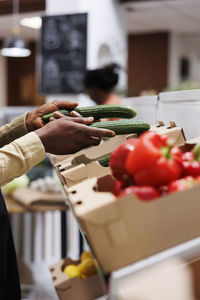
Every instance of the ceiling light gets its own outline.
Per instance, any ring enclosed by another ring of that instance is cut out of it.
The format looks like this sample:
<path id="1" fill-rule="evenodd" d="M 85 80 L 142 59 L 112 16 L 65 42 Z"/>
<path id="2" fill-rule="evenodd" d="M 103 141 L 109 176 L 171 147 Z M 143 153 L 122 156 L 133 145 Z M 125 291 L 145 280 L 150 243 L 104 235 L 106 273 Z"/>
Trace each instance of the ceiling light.
<path id="1" fill-rule="evenodd" d="M 13 26 L 12 33 L 11 37 L 4 41 L 3 46 L 2 50 L 1 48 L 1 53 L 3 56 L 16 57 L 26 57 L 30 55 L 31 53 L 31 51 L 27 48 L 26 44 L 20 37 L 20 30 L 18 22 L 19 16 L 19 0 L 13 0 Z"/>
<path id="2" fill-rule="evenodd" d="M 20 24 L 24 26 L 29 27 L 35 29 L 40 29 L 42 22 L 41 18 L 39 16 L 35 16 L 37 17 L 24 18 L 20 20 Z"/>
<path id="3" fill-rule="evenodd" d="M 26 57 L 30 55 L 31 53 L 31 52 L 26 46 L 25 42 L 17 35 L 12 35 L 11 38 L 10 38 L 3 43 L 3 48 L 1 49 L 1 53 L 3 56 L 14 57 Z"/>

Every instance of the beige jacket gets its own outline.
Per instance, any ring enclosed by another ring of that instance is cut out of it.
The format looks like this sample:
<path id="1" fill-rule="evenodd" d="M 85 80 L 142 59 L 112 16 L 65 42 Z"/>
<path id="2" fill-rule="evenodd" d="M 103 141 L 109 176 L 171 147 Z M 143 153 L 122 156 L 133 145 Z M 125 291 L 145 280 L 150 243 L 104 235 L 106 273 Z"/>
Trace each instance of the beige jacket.
<path id="1" fill-rule="evenodd" d="M 0 186 L 4 185 L 16 177 L 20 176 L 25 173 L 45 158 L 45 150 L 39 138 L 36 133 L 32 132 L 28 133 L 26 128 L 25 123 L 26 114 L 17 118 L 10 123 L 0 127 Z"/>

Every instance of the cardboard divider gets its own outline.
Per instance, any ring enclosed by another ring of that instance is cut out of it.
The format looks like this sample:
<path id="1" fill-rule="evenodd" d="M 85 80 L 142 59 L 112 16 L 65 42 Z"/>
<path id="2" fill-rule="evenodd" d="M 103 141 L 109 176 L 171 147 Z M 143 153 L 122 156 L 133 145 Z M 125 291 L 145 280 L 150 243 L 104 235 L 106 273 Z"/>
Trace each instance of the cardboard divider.
<path id="1" fill-rule="evenodd" d="M 63 271 L 66 266 L 70 264 L 76 265 L 80 263 L 80 260 L 73 260 L 69 258 L 66 258 L 49 267 L 51 274 L 52 280 L 57 293 L 60 300 L 73 300 L 77 299 L 86 300 L 92 300 L 101 296 L 106 293 L 105 292 L 98 274 L 92 276 L 84 279 L 76 277 L 70 279 Z"/>
<path id="2" fill-rule="evenodd" d="M 111 172 L 109 167 L 105 167 L 101 166 L 98 162 L 95 161 L 87 165 L 81 164 L 74 167 L 70 169 L 64 170 L 66 171 L 61 172 L 61 174 L 65 183 L 67 186 L 68 187 L 72 186 L 80 182 L 92 177 L 96 177 L 98 178 L 104 175 L 110 174 Z"/>

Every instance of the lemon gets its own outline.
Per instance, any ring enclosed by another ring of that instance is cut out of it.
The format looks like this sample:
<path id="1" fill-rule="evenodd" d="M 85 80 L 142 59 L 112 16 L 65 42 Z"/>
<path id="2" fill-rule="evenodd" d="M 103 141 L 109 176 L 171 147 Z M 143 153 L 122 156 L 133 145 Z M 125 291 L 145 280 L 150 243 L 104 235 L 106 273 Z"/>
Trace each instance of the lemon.
<path id="1" fill-rule="evenodd" d="M 96 269 L 97 271 L 99 269 L 99 265 L 97 260 L 95 259 L 93 259 Z"/>
<path id="2" fill-rule="evenodd" d="M 91 258 L 92 259 L 93 258 L 91 252 L 89 251 L 84 251 L 81 255 L 81 262 L 86 259 Z"/>
<path id="3" fill-rule="evenodd" d="M 74 265 L 69 265 L 65 267 L 64 272 L 66 274 L 70 277 L 68 278 L 80 277 L 81 275 L 80 271 L 78 266 Z"/>
<path id="4" fill-rule="evenodd" d="M 85 259 L 81 262 L 82 263 L 78 265 L 78 268 L 80 272 L 82 278 L 86 276 L 87 277 L 89 277 L 97 273 L 96 266 L 96 265 L 95 261 L 91 258 L 87 258 Z"/>

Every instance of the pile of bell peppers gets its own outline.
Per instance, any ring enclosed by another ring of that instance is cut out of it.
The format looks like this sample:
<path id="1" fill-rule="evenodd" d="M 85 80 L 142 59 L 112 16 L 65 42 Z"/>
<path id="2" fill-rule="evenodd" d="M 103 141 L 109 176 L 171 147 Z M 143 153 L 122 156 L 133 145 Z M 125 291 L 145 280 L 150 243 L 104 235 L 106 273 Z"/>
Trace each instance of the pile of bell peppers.
<path id="1" fill-rule="evenodd" d="M 160 135 L 151 131 L 147 131 L 138 138 L 129 139 L 118 147 L 112 154 L 110 160 L 110 165 L 113 175 L 116 179 L 114 190 L 114 194 L 118 197 L 130 194 L 133 194 L 140 199 L 144 201 L 148 201 L 169 193 L 186 190 L 200 183 L 200 145 L 195 145 L 192 150 L 183 153 L 180 148 L 172 144 L 168 136 L 164 135 Z"/>

